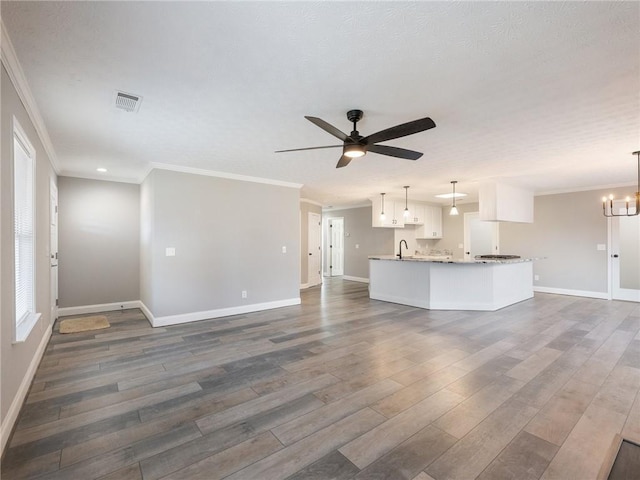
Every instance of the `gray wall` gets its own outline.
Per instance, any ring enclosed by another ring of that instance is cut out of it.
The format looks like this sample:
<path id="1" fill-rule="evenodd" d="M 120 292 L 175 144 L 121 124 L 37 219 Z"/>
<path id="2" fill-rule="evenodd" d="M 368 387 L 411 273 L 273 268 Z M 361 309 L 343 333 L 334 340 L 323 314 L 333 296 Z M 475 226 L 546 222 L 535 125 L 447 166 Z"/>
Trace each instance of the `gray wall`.
<path id="1" fill-rule="evenodd" d="M 142 215 L 141 296 L 145 304 L 157 317 L 299 298 L 300 274 L 300 234 L 299 189 L 154 169 L 142 185 Z M 167 246 L 177 249 L 174 257 L 164 256 Z M 241 290 L 249 292 L 246 299 L 241 298 Z M 282 246 L 287 248 L 287 253 L 282 253 Z"/>
<path id="2" fill-rule="evenodd" d="M 386 228 L 372 228 L 372 207 L 361 207 L 350 209 L 323 211 L 323 219 L 344 217 L 344 230 L 345 234 L 344 245 L 344 275 L 369 279 L 369 265 L 368 256 L 378 254 L 391 254 L 394 250 L 394 229 Z M 354 247 L 358 244 L 359 248 Z"/>
<path id="3" fill-rule="evenodd" d="M 0 184 L 0 245 L 2 262 L 0 266 L 0 309 L 1 313 L 0 336 L 0 382 L 1 386 L 0 403 L 0 417 L 4 428 L 12 428 L 4 424 L 6 416 L 31 363 L 35 360 L 36 351 L 52 321 L 50 317 L 50 301 L 49 222 L 49 200 L 50 182 L 57 180 L 46 152 L 30 119 L 3 65 L 1 74 L 0 107 L 0 143 L 1 147 Z M 36 309 L 42 316 L 24 343 L 12 344 L 15 316 L 14 306 L 15 290 L 14 271 L 13 212 L 13 134 L 12 119 L 15 115 L 36 151 L 36 184 L 35 195 L 36 223 L 35 268 L 36 288 L 35 293 Z"/>
<path id="4" fill-rule="evenodd" d="M 308 213 L 316 213 L 320 215 L 322 220 L 322 207 L 303 201 L 300 201 L 300 246 L 301 244 L 300 253 L 300 263 L 301 267 L 300 278 L 300 283 L 304 284 L 308 283 L 308 256 L 309 252 L 308 237 Z"/>
<path id="5" fill-rule="evenodd" d="M 634 188 L 602 190 L 540 196 L 534 198 L 534 224 L 500 224 L 500 247 L 502 252 L 518 252 L 524 256 L 548 257 L 534 263 L 534 273 L 540 276 L 539 281 L 533 282 L 535 286 L 606 293 L 608 289 L 608 252 L 596 250 L 596 244 L 607 244 L 607 220 L 602 214 L 600 199 L 606 194 L 613 193 L 619 197 Z"/>
<path id="6" fill-rule="evenodd" d="M 59 293 L 60 307 L 70 307 L 113 303 L 140 299 L 139 287 L 140 245 L 140 185 L 61 176 L 58 181 L 59 193 Z"/>

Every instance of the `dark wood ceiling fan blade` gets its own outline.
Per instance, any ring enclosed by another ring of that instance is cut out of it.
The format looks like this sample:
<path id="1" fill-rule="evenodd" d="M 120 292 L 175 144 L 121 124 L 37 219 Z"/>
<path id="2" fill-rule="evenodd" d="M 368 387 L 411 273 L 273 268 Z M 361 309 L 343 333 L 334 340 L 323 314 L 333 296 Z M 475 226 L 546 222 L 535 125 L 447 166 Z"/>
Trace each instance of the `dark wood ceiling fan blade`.
<path id="1" fill-rule="evenodd" d="M 329 146 L 325 146 L 311 147 L 303 148 L 291 149 L 275 151 L 274 153 L 292 152 L 297 151 L 313 150 L 318 149 L 334 148 L 343 147 L 343 145 L 333 145 Z"/>
<path id="2" fill-rule="evenodd" d="M 412 160 L 416 160 L 420 158 L 424 153 L 396 147 L 381 145 L 367 145 L 367 151 L 389 156 L 405 159 Z"/>
<path id="3" fill-rule="evenodd" d="M 347 135 L 335 127 L 323 120 L 319 118 L 310 116 L 305 116 L 305 118 L 327 132 L 345 142 L 349 135 Z"/>
<path id="4" fill-rule="evenodd" d="M 370 145 L 410 135 L 433 128 L 437 125 L 435 123 L 429 116 L 421 119 L 409 122 L 386 129 L 365 137 L 363 141 Z"/>
<path id="5" fill-rule="evenodd" d="M 340 168 L 344 167 L 348 165 L 352 159 L 351 157 L 348 157 L 344 155 L 342 155 L 338 162 L 336 166 L 336 168 Z"/>

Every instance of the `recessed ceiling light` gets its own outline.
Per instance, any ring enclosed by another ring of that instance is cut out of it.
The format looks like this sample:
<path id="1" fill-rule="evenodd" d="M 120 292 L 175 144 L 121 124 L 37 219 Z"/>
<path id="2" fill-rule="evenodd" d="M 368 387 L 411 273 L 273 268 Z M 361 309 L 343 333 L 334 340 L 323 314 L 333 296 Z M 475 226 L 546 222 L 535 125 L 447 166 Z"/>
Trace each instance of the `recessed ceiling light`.
<path id="1" fill-rule="evenodd" d="M 107 172 L 107 169 L 102 167 L 96 169 L 97 172 L 103 173 Z"/>
<path id="2" fill-rule="evenodd" d="M 454 198 L 458 198 L 467 196 L 467 194 L 463 193 L 456 192 L 455 194 L 451 193 L 450 193 L 435 195 L 435 197 L 440 198 L 447 199 Z"/>

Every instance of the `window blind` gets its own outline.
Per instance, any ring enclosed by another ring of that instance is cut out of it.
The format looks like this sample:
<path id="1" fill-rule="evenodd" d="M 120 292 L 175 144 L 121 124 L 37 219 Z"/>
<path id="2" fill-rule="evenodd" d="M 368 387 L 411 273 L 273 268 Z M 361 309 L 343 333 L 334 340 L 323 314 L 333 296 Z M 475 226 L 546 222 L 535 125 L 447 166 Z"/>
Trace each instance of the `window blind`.
<path id="1" fill-rule="evenodd" d="M 18 326 L 28 318 L 30 314 L 35 314 L 34 289 L 34 203 L 34 161 L 28 149 L 20 140 L 17 135 L 14 135 L 14 222 L 15 244 L 15 305 L 16 325 Z"/>

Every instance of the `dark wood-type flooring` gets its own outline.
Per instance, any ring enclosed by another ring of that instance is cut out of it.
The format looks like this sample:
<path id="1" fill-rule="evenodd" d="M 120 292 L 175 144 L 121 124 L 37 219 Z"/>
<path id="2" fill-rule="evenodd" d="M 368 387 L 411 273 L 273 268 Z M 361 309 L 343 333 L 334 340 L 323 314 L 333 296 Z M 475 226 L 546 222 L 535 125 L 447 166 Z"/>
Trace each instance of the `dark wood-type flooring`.
<path id="1" fill-rule="evenodd" d="M 497 312 L 430 311 L 368 299 L 367 285 L 336 279 L 302 292 L 302 305 L 153 330 L 139 310 L 108 313 L 111 329 L 62 336 L 55 329 L 2 462 L 2 479 L 232 479 L 237 480 L 302 479 L 572 479 L 595 479 L 616 432 L 637 441 L 640 437 L 640 304 L 544 294 Z"/>

